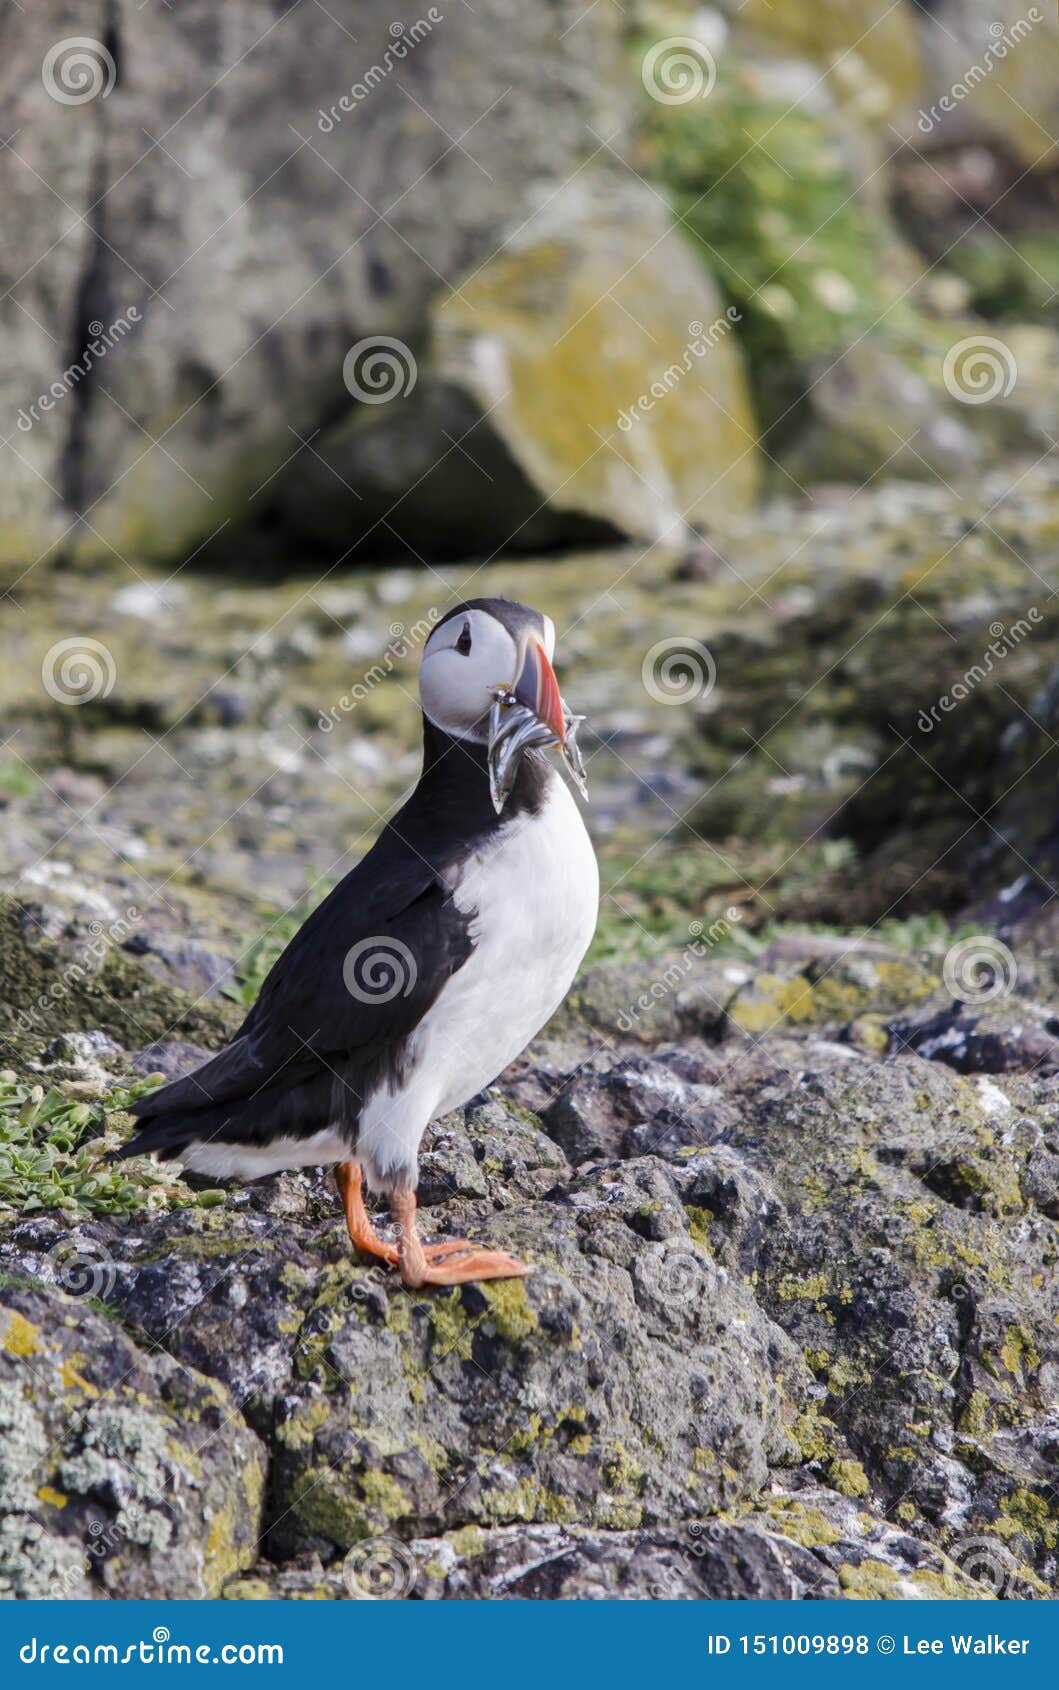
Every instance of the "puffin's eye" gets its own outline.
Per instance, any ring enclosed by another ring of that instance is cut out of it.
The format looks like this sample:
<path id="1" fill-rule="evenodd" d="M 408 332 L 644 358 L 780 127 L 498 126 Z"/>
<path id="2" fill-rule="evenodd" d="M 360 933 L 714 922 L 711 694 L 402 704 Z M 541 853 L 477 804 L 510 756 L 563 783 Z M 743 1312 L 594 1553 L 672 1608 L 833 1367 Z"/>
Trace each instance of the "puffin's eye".
<path id="1" fill-rule="evenodd" d="M 465 621 L 459 637 L 454 648 L 463 656 L 471 655 L 472 643 L 469 621 Z"/>

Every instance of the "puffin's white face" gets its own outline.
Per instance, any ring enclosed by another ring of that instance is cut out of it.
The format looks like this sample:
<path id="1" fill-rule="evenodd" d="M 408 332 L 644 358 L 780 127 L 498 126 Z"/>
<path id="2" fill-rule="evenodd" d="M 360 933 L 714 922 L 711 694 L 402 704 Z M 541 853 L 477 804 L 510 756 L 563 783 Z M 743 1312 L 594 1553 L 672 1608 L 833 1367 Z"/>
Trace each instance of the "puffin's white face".
<path id="1" fill-rule="evenodd" d="M 541 616 L 542 627 L 517 638 L 499 621 L 483 609 L 471 608 L 450 618 L 429 636 L 419 674 L 420 696 L 424 712 L 434 724 L 454 737 L 484 742 L 488 739 L 489 714 L 495 687 L 512 685 L 527 666 L 527 646 L 543 650 L 548 661 L 554 652 L 555 632 L 551 619 Z M 528 667 L 533 668 L 532 650 Z"/>

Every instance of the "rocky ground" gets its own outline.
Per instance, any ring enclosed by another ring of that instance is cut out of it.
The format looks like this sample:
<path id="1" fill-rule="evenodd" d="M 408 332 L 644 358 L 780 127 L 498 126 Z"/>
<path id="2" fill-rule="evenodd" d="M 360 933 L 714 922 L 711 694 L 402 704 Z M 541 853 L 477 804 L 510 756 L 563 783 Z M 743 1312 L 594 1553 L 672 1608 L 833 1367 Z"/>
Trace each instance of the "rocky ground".
<path id="1" fill-rule="evenodd" d="M 1057 1583 L 1059 1045 L 1053 895 L 1056 474 L 1030 461 L 968 495 L 905 485 L 773 505 L 686 554 L 605 553 L 491 569 L 488 583 L 547 607 L 559 625 L 564 690 L 589 716 L 590 782 L 606 896 L 591 963 L 557 1020 L 494 1089 L 433 1129 L 421 1191 L 431 1235 L 477 1235 L 533 1262 L 528 1281 L 417 1294 L 350 1252 L 336 1194 L 322 1173 L 214 1191 L 145 1162 L 109 1166 L 101 1155 L 126 1135 L 129 1095 L 224 1040 L 304 902 L 345 870 L 414 772 L 414 664 L 430 614 L 470 572 L 366 571 L 268 582 L 33 571 L 5 628 L 4 879 L 0 949 L 0 1506 L 0 1584 L 14 1595 L 126 1596 L 1048 1596 Z M 97 648 L 87 690 L 50 655 L 58 629 L 89 626 Z M 1004 652 L 968 681 L 991 641 Z"/>

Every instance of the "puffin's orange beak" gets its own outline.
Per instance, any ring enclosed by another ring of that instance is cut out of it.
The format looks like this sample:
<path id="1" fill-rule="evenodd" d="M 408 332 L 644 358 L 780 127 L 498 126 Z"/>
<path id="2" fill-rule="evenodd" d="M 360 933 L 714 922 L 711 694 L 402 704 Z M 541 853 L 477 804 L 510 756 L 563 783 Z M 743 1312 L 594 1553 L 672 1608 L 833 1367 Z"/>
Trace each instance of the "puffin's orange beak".
<path id="1" fill-rule="evenodd" d="M 536 637 L 531 635 L 525 642 L 520 668 L 512 689 L 518 701 L 535 714 L 553 733 L 558 744 L 563 742 L 565 731 L 564 707 L 555 675 L 544 647 Z"/>

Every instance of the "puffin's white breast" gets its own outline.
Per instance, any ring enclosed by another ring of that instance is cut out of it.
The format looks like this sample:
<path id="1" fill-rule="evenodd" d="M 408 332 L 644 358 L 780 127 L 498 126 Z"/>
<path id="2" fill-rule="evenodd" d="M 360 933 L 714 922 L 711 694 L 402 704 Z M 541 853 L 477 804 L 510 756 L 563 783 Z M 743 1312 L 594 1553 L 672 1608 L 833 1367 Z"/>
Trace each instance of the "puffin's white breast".
<path id="1" fill-rule="evenodd" d="M 549 1019 L 566 995 L 595 930 L 600 882 L 594 852 L 575 802 L 563 780 L 552 770 L 542 810 L 536 816 L 522 815 L 503 827 L 489 844 L 453 871 L 454 900 L 460 910 L 472 914 L 473 954 L 448 982 L 409 1041 L 406 1084 L 395 1093 L 381 1091 L 364 1107 L 356 1150 L 374 1184 L 401 1168 L 414 1168 L 419 1142 L 429 1121 L 468 1100 L 497 1077 Z"/>

